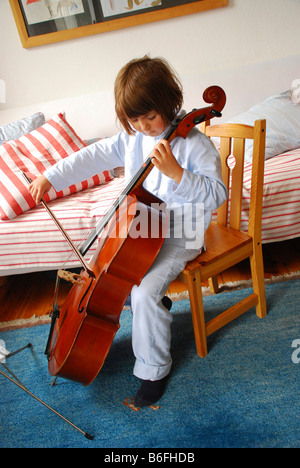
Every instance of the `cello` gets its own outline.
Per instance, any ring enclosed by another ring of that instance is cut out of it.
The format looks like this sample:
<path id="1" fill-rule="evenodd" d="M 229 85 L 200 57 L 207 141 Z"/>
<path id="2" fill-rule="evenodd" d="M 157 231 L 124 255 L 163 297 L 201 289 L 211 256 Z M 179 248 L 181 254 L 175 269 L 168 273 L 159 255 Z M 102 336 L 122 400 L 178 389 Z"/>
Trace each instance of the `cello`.
<path id="1" fill-rule="evenodd" d="M 156 257 L 164 241 L 168 226 L 168 221 L 164 203 L 142 187 L 143 182 L 154 166 L 149 156 L 137 171 L 129 183 L 100 222 L 78 250 L 74 245 L 43 200 L 42 202 L 74 250 L 83 266 L 61 308 L 55 303 L 51 312 L 52 320 L 45 352 L 48 359 L 48 367 L 50 375 L 64 378 L 88 385 L 95 379 L 104 363 L 119 326 L 119 318 L 127 298 L 133 286 L 140 283 Z M 172 122 L 167 134 L 164 138 L 170 142 L 177 137 L 186 138 L 191 129 L 202 122 L 220 116 L 226 101 L 226 96 L 222 88 L 213 85 L 203 92 L 204 101 L 213 105 L 199 109 L 195 109 L 183 117 Z M 83 257 L 98 237 L 98 246 L 88 265 Z"/>

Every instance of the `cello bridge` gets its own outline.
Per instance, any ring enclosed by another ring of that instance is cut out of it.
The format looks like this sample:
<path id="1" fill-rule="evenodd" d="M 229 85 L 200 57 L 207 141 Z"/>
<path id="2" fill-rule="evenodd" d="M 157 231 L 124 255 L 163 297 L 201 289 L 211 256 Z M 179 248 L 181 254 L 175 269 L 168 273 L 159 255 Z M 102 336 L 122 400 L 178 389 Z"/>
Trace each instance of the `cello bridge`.
<path id="1" fill-rule="evenodd" d="M 60 278 L 65 280 L 66 281 L 76 285 L 80 287 L 83 287 L 84 282 L 82 276 L 78 274 L 74 273 L 64 270 L 60 269 L 57 274 Z"/>

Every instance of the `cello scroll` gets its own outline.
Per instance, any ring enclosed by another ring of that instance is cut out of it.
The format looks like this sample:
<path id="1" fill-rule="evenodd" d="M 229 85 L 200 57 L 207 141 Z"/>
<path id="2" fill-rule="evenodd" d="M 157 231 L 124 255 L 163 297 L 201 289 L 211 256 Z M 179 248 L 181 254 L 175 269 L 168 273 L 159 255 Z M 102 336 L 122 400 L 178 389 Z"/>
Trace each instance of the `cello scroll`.
<path id="1" fill-rule="evenodd" d="M 177 136 L 184 138 L 186 138 L 191 129 L 197 125 L 201 123 L 214 117 L 220 117 L 222 116 L 221 112 L 225 106 L 226 100 L 226 95 L 224 91 L 221 87 L 217 86 L 210 86 L 204 91 L 203 96 L 203 100 L 208 103 L 212 103 L 212 105 L 207 107 L 198 109 L 194 109 L 184 117 L 177 124 L 177 126 L 170 137 L 169 142 Z"/>

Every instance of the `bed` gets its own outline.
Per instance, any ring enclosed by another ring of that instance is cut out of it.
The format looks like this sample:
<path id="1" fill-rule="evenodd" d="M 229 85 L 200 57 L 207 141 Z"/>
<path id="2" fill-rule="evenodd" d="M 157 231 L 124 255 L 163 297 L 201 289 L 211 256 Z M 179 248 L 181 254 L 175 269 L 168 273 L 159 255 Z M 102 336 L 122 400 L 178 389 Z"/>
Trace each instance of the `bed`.
<path id="1" fill-rule="evenodd" d="M 10 221 L 0 221 L 0 276 L 46 270 L 55 270 L 61 267 L 70 255 L 70 248 L 42 206 L 38 206 Z M 269 243 L 292 239 L 300 236 L 300 148 L 277 156 L 267 162 L 265 168 L 265 190 L 262 221 L 262 243 Z M 76 244 L 80 243 L 103 215 L 124 187 L 124 180 L 121 170 L 119 175 L 107 183 L 49 203 L 53 211 Z M 245 182 L 243 201 L 242 226 L 246 231 L 248 223 L 249 177 Z M 78 262 L 73 254 L 66 264 L 70 268 L 78 266 Z M 90 258 L 96 247 L 96 243 L 89 251 L 86 258 Z M 249 163 L 246 173 L 250 171 L 251 167 Z"/>
<path id="2" fill-rule="evenodd" d="M 258 118 L 267 118 L 267 139 L 262 221 L 262 243 L 268 243 L 289 240 L 300 236 L 300 103 L 292 88 L 262 101 L 229 121 L 251 124 Z M 43 205 L 24 207 L 6 219 L 2 209 L 0 224 L 0 276 L 4 276 L 41 271 L 57 270 L 62 267 L 71 268 L 79 266 L 78 261 L 58 229 L 43 207 Z M 48 200 L 49 206 L 77 245 L 86 237 L 88 233 L 105 214 L 107 210 L 125 186 L 122 168 L 116 168 L 115 170 L 97 180 L 59 195 L 55 194 Z M 247 231 L 250 194 L 251 147 L 248 147 L 243 193 L 242 228 Z M 64 116 L 67 126 L 75 133 L 79 148 L 91 141 L 82 141 L 68 116 Z M 46 118 L 45 123 L 39 122 L 34 124 L 35 129 L 22 128 L 24 135 L 32 135 L 37 129 L 42 128 L 51 120 Z M 86 255 L 87 261 L 93 254 L 97 245 L 97 240 Z M 107 132 L 106 128 L 103 132 L 88 136 L 104 137 Z M 0 145 L 0 155 L 7 143 Z M 3 190 L 8 188 L 2 179 Z M 68 149 L 70 154 L 75 148 Z M 215 119 L 212 124 L 219 123 Z M 16 138 L 8 142 L 19 140 Z"/>

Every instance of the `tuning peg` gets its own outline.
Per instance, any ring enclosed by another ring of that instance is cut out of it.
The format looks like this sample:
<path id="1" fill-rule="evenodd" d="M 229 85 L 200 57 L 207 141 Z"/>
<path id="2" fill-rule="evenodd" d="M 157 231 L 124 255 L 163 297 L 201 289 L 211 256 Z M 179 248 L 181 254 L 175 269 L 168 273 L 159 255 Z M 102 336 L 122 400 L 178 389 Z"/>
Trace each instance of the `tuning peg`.
<path id="1" fill-rule="evenodd" d="M 216 117 L 221 117 L 222 115 L 222 113 L 214 109 L 211 109 L 210 112 L 210 114 Z"/>

